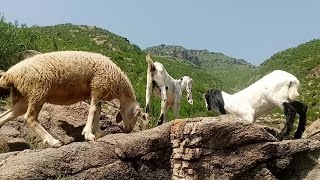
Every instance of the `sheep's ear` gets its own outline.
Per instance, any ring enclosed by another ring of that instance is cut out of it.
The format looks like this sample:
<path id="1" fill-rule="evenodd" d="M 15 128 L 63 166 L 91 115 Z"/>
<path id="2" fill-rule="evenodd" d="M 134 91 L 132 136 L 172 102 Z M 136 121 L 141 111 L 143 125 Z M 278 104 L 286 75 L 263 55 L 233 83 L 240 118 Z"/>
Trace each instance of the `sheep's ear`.
<path id="1" fill-rule="evenodd" d="M 137 118 L 138 118 L 139 115 L 140 117 L 141 111 L 140 107 L 136 107 L 134 114 L 134 117 Z"/>
<path id="2" fill-rule="evenodd" d="M 122 117 L 120 113 L 121 112 L 119 112 L 116 117 L 116 123 L 118 123 L 122 121 Z"/>

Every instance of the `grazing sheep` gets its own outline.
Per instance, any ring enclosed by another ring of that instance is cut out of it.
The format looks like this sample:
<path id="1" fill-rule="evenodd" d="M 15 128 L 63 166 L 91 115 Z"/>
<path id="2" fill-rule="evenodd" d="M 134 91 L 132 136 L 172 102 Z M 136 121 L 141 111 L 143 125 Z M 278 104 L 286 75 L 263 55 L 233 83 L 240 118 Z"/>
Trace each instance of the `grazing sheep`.
<path id="1" fill-rule="evenodd" d="M 192 92 L 192 79 L 186 75 L 178 80 L 175 79 L 170 76 L 162 64 L 158 62 L 153 62 L 149 54 L 146 55 L 146 60 L 148 64 L 147 76 L 146 97 L 146 113 L 149 113 L 150 109 L 149 104 L 152 93 L 161 98 L 161 112 L 159 120 L 157 125 L 161 125 L 166 119 L 166 114 L 169 107 L 174 106 L 174 112 L 175 118 L 179 118 L 179 114 L 180 102 L 182 98 L 182 94 L 185 89 L 187 92 L 187 98 L 189 103 L 193 105 Z"/>
<path id="2" fill-rule="evenodd" d="M 295 134 L 294 138 L 301 138 L 303 131 L 304 133 L 306 122 L 306 114 L 308 106 L 295 100 L 299 96 L 298 89 L 300 82 L 295 76 L 287 72 L 279 70 L 275 70 L 262 78 L 248 87 L 235 94 L 231 95 L 219 90 L 210 90 L 205 94 L 206 106 L 208 110 L 216 110 L 223 114 L 230 113 L 238 116 L 252 123 L 261 115 L 266 113 L 276 107 L 283 109 L 286 116 L 286 123 L 278 138 L 282 140 L 284 136 L 287 136 L 292 128 L 293 122 L 297 112 L 299 115 L 299 125 Z"/>
<path id="3" fill-rule="evenodd" d="M 76 51 L 62 51 L 60 52 L 54 52 L 43 54 L 39 54 L 24 60 L 13 66 L 0 78 L 0 88 L 11 89 L 13 105 L 10 109 L 0 115 L 0 127 L 9 121 L 21 115 L 25 114 L 26 123 L 32 129 L 42 138 L 43 142 L 52 147 L 60 147 L 61 143 L 50 135 L 38 122 L 38 115 L 44 103 L 63 105 L 69 105 L 87 99 L 91 99 L 88 118 L 82 133 L 85 137 L 85 139 L 91 141 L 95 139 L 95 135 L 102 135 L 99 125 L 99 120 L 101 112 L 101 100 L 105 101 L 109 101 L 116 98 L 119 99 L 121 107 L 119 112 L 116 117 L 116 122 L 119 123 L 122 119 L 124 123 L 124 131 L 131 132 L 141 111 L 137 102 L 135 94 L 131 83 L 125 74 L 108 57 L 95 53 Z"/>

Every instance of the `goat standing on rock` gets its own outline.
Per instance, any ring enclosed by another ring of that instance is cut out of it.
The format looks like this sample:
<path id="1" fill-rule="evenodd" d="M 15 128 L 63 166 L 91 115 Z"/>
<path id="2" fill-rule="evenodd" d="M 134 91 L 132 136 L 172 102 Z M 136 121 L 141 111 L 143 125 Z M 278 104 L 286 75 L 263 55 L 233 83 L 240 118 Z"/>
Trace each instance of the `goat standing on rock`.
<path id="1" fill-rule="evenodd" d="M 21 115 L 25 114 L 26 124 L 40 136 L 44 143 L 52 147 L 60 147 L 62 144 L 45 130 L 38 122 L 38 115 L 44 103 L 63 105 L 70 105 L 87 99 L 91 99 L 88 118 L 82 133 L 86 140 L 92 141 L 98 136 L 104 134 L 99 126 L 99 121 L 101 113 L 101 100 L 105 101 L 109 101 L 113 99 L 119 99 L 121 107 L 116 119 L 117 123 L 123 120 L 125 132 L 131 132 L 135 125 L 141 110 L 138 103 L 131 83 L 127 77 L 116 64 L 113 63 L 108 57 L 95 53 L 76 51 L 62 51 L 60 52 L 54 52 L 36 55 L 30 58 L 26 59 L 11 67 L 0 79 L 0 87 L 6 89 L 11 89 L 13 105 L 10 109 L 0 115 L 0 127 L 9 121 Z"/>
<path id="2" fill-rule="evenodd" d="M 217 110 L 223 114 L 229 113 L 240 117 L 252 123 L 261 115 L 266 113 L 276 107 L 283 109 L 286 116 L 286 122 L 284 127 L 278 137 L 281 140 L 290 133 L 296 113 L 299 113 L 299 124 L 294 136 L 296 139 L 301 138 L 303 132 L 304 132 L 306 124 L 306 114 L 308 106 L 295 100 L 299 96 L 298 89 L 300 83 L 298 79 L 290 73 L 280 70 L 276 70 L 266 75 L 262 78 L 248 87 L 235 94 L 231 95 L 219 90 L 209 90 L 205 95 L 206 105 L 208 110 Z"/>
<path id="3" fill-rule="evenodd" d="M 149 113 L 150 109 L 150 105 L 149 104 L 152 93 L 161 98 L 161 112 L 159 120 L 157 125 L 161 125 L 165 121 L 167 117 L 166 118 L 167 111 L 170 106 L 174 106 L 174 114 L 175 118 L 179 118 L 179 114 L 180 102 L 182 98 L 182 94 L 185 89 L 187 92 L 187 98 L 189 103 L 193 105 L 192 92 L 192 79 L 186 75 L 178 80 L 175 79 L 170 76 L 162 64 L 158 62 L 153 62 L 149 54 L 146 55 L 146 60 L 148 64 L 147 76 L 146 97 L 146 113 Z"/>

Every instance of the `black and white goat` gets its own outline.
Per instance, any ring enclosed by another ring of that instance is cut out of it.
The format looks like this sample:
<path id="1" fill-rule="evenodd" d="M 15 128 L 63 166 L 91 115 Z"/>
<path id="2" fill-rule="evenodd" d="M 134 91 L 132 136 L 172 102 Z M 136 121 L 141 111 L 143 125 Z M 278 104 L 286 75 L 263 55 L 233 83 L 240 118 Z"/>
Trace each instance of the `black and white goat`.
<path id="1" fill-rule="evenodd" d="M 187 90 L 187 98 L 189 103 L 193 105 L 192 92 L 192 79 L 186 75 L 178 80 L 175 79 L 170 76 L 162 64 L 158 62 L 153 62 L 149 54 L 146 55 L 146 60 L 148 64 L 147 76 L 146 97 L 146 113 L 149 113 L 150 109 L 150 99 L 153 94 L 161 98 L 161 113 L 159 118 L 158 125 L 161 125 L 167 119 L 166 114 L 169 107 L 174 106 L 174 114 L 175 118 L 179 118 L 180 100 L 181 102 L 183 90 Z"/>
<path id="2" fill-rule="evenodd" d="M 297 139 L 301 138 L 303 131 L 304 133 L 306 122 L 306 114 L 308 107 L 307 105 L 296 101 L 296 99 L 299 95 L 298 90 L 300 83 L 298 79 L 293 75 L 287 72 L 280 70 L 276 70 L 266 75 L 259 80 L 248 87 L 235 94 L 231 95 L 225 92 L 218 90 L 209 90 L 205 95 L 206 105 L 208 110 L 216 110 L 223 114 L 229 113 L 240 117 L 243 119 L 253 123 L 261 115 L 266 113 L 275 107 L 283 109 L 286 116 L 286 122 L 284 127 L 278 137 L 281 141 L 286 136 L 287 136 L 292 128 L 293 122 L 297 112 L 299 115 L 299 124 L 294 136 Z"/>

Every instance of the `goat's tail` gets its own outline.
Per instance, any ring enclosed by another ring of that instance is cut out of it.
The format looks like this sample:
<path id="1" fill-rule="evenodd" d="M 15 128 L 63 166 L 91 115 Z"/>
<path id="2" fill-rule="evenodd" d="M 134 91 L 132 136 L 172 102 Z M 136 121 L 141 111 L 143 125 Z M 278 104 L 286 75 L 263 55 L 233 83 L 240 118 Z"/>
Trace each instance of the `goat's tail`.
<path id="1" fill-rule="evenodd" d="M 298 83 L 294 83 L 294 85 L 291 81 L 289 85 L 288 94 L 289 100 L 297 100 L 295 99 L 299 96 L 298 89 L 299 85 Z"/>
<path id="2" fill-rule="evenodd" d="M 146 55 L 146 62 L 148 63 L 148 67 L 150 70 L 155 69 L 155 66 L 153 60 L 152 61 L 151 56 L 148 52 Z"/>

